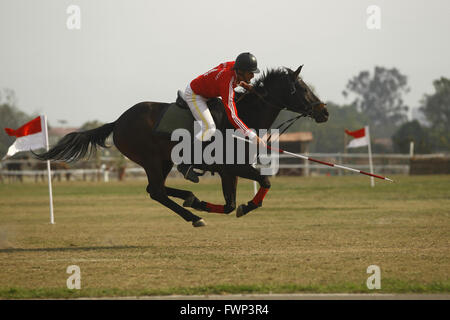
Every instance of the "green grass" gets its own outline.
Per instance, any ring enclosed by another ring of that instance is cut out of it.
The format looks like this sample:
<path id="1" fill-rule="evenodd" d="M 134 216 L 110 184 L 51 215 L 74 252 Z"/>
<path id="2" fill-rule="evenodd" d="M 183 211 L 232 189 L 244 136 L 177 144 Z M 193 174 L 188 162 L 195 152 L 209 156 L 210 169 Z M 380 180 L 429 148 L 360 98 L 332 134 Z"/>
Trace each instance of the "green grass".
<path id="1" fill-rule="evenodd" d="M 313 293 L 450 293 L 450 181 L 449 176 L 395 176 L 396 183 L 377 181 L 375 188 L 371 188 L 367 177 L 353 175 L 338 177 L 276 177 L 262 207 L 239 219 L 233 214 L 196 213 L 205 219 L 208 225 L 203 228 L 194 228 L 176 215 L 149 198 L 145 191 L 145 181 L 99 183 L 91 182 L 55 182 L 54 188 L 55 225 L 49 225 L 48 190 L 46 183 L 0 184 L 0 297 L 9 299 L 22 298 L 58 298 L 189 294 L 272 293 L 302 292 Z M 192 190 L 201 200 L 222 204 L 223 198 L 219 180 L 212 178 L 202 180 L 201 184 L 191 184 L 179 179 L 168 179 L 168 186 Z M 368 290 L 366 268 L 373 263 L 381 268 L 381 290 Z M 81 270 L 81 290 L 68 290 L 66 267 L 77 264 Z M 238 204 L 245 203 L 253 197 L 253 183 L 240 178 L 238 188 Z"/>

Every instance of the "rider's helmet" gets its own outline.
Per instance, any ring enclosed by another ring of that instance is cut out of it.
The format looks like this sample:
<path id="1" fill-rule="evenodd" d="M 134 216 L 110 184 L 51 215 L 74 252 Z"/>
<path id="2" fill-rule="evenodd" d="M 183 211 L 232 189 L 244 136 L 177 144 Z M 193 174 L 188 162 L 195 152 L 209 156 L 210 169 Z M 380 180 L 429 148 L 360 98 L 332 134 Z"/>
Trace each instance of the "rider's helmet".
<path id="1" fill-rule="evenodd" d="M 244 53 L 239 54 L 235 61 L 234 69 L 240 70 L 246 72 L 258 73 L 260 72 L 258 68 L 257 67 L 257 61 L 254 55 L 248 52 Z"/>

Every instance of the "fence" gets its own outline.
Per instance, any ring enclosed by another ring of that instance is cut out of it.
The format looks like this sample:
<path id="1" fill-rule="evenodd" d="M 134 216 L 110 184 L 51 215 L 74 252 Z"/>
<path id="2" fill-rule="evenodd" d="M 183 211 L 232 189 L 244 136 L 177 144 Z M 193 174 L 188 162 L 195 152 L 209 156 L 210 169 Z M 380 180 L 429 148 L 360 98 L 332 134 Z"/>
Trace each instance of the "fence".
<path id="1" fill-rule="evenodd" d="M 110 168 L 105 164 L 114 159 L 105 159 L 106 161 L 97 167 L 93 161 L 83 161 L 71 167 L 66 164 L 62 165 L 62 163 L 52 163 L 53 168 L 56 164 L 57 169 L 52 168 L 51 172 L 52 176 L 52 180 L 56 179 L 60 181 L 65 178 L 67 180 L 74 180 L 109 181 L 111 174 L 117 169 Z M 46 180 L 47 174 L 46 163 L 36 160 L 26 159 L 28 160 L 6 160 L 0 162 L 0 182 L 7 182 L 22 181 L 32 179 L 36 182 Z"/>
<path id="2" fill-rule="evenodd" d="M 52 179 L 56 178 L 61 181 L 64 176 L 67 180 L 80 180 L 103 181 L 107 182 L 113 179 L 117 180 L 120 179 L 120 169 L 113 165 L 118 160 L 114 158 L 101 157 L 99 166 L 97 159 L 97 165 L 92 161 L 89 162 L 85 161 L 77 164 L 72 168 L 62 170 L 60 169 L 52 170 Z M 305 176 L 318 175 L 341 175 L 354 174 L 350 172 L 317 164 L 311 163 L 309 161 L 282 154 L 278 156 L 278 175 L 301 175 Z M 449 158 L 442 154 L 416 155 L 412 158 L 410 155 L 402 154 L 373 154 L 374 172 L 378 174 L 410 174 L 411 159 L 422 159 L 422 160 L 439 158 L 444 159 Z M 7 160 L 0 162 L 0 182 L 20 180 L 21 181 L 26 177 L 38 181 L 39 179 L 44 180 L 46 175 L 46 170 L 33 170 L 28 168 L 35 167 L 38 162 L 37 160 Z M 369 167 L 368 154 L 358 153 L 312 153 L 307 155 L 313 158 L 346 166 L 361 170 L 368 171 Z M 125 179 L 145 179 L 145 170 L 127 159 L 125 174 Z M 18 170 L 8 170 L 8 164 L 18 164 L 25 168 Z M 179 175 L 174 166 L 170 175 L 175 176 Z M 262 167 L 258 163 L 256 167 Z"/>
<path id="3" fill-rule="evenodd" d="M 381 174 L 410 174 L 411 166 L 411 159 L 415 160 L 420 159 L 425 161 L 438 158 L 445 159 L 447 155 L 441 154 L 416 155 L 412 156 L 408 154 L 373 154 L 372 156 L 374 173 Z M 279 170 L 278 174 L 283 175 L 301 175 L 305 176 L 325 174 L 330 175 L 339 175 L 356 174 L 351 172 L 314 163 L 287 155 L 280 154 L 279 157 Z M 362 153 L 311 153 L 306 155 L 312 158 L 345 166 L 369 172 L 370 168 L 368 154 Z"/>

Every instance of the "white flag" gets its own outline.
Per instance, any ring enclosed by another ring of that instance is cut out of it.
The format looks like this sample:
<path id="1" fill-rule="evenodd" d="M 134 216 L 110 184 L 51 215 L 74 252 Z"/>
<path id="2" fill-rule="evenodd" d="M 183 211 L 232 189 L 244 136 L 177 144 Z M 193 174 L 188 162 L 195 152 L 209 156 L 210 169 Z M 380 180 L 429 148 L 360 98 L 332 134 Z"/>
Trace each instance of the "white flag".
<path id="1" fill-rule="evenodd" d="M 360 129 L 355 131 L 351 131 L 345 130 L 346 134 L 350 135 L 350 136 L 354 137 L 347 146 L 347 148 L 354 148 L 363 146 L 367 146 L 369 145 L 369 141 L 367 133 L 365 128 Z"/>
<path id="2" fill-rule="evenodd" d="M 18 137 L 15 141 L 9 148 L 7 153 L 4 158 L 9 157 L 19 152 L 24 151 L 29 151 L 34 149 L 45 148 L 46 146 L 45 127 L 44 116 L 40 116 L 36 118 L 25 124 L 21 127 L 15 130 L 9 128 L 5 128 L 5 130 L 8 135 Z"/>

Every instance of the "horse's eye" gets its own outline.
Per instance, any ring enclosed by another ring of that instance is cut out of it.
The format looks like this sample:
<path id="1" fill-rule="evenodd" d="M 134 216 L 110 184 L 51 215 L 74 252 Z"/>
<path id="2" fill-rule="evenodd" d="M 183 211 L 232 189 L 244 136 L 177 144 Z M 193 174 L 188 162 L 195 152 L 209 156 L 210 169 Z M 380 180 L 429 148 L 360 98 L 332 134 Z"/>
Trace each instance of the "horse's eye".
<path id="1" fill-rule="evenodd" d="M 296 88 L 295 84 L 292 84 L 291 91 L 291 93 L 293 96 L 296 92 Z"/>

